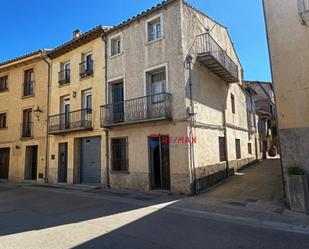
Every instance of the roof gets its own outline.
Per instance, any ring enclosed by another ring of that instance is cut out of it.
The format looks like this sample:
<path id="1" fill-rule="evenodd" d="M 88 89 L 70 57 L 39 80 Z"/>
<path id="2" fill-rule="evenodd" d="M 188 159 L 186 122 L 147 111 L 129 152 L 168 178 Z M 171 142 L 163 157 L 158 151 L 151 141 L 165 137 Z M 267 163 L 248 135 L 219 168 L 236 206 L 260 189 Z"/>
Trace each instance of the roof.
<path id="1" fill-rule="evenodd" d="M 32 57 L 36 55 L 39 55 L 48 51 L 50 50 L 46 49 L 38 49 L 40 50 L 36 50 L 31 52 L 18 57 L 7 60 L 6 61 L 0 62 L 0 67 L 16 62 L 20 60 L 22 60 Z"/>
<path id="2" fill-rule="evenodd" d="M 175 2 L 183 1 L 181 0 L 166 0 L 138 14 L 115 26 L 105 32 L 107 34 L 119 29 L 130 24 L 135 21 L 148 15 L 162 8 Z"/>
<path id="3" fill-rule="evenodd" d="M 82 46 L 82 45 L 91 41 L 101 36 L 103 32 L 110 28 L 108 27 L 107 27 L 99 25 L 86 32 L 82 34 L 78 37 L 71 40 L 57 47 L 51 51 L 48 55 L 51 59 L 55 58 L 65 53 L 69 52 L 78 47 Z"/>

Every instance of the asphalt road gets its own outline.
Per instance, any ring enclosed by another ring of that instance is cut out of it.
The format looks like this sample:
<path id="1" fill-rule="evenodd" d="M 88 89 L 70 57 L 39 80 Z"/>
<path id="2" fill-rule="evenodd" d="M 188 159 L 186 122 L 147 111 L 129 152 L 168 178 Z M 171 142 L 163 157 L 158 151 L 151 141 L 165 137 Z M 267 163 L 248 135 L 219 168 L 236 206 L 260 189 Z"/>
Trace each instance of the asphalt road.
<path id="1" fill-rule="evenodd" d="M 221 220 L 196 216 L 196 215 L 171 209 L 175 200 L 171 198 L 138 197 L 132 200 L 125 196 L 100 193 L 89 193 L 67 190 L 36 187 L 28 187 L 3 184 L 0 185 L 0 249 L 13 248 L 21 249 L 26 248 L 84 248 L 117 249 L 145 249 L 162 248 L 193 249 L 197 248 L 216 249 L 242 248 L 255 249 L 261 248 L 272 249 L 304 249 L 309 248 L 309 235 L 262 228 L 236 223 L 229 220 Z"/>

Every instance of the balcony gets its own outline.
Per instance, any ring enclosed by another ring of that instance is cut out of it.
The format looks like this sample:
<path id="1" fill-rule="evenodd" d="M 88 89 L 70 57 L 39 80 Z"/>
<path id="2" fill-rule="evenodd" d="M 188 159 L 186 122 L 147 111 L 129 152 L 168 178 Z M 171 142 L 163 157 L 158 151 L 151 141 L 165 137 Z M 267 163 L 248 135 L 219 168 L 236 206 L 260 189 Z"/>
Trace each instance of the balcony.
<path id="1" fill-rule="evenodd" d="M 34 95 L 34 81 L 29 81 L 31 82 L 25 82 L 23 85 L 23 97 L 32 96 Z"/>
<path id="2" fill-rule="evenodd" d="M 32 131 L 33 123 L 31 122 L 25 122 L 21 124 L 21 138 L 31 138 L 33 136 Z"/>
<path id="3" fill-rule="evenodd" d="M 48 130 L 49 134 L 61 134 L 76 131 L 87 130 L 91 130 L 92 128 L 92 110 L 90 109 L 80 109 L 82 110 L 78 110 L 70 112 L 49 116 L 49 125 Z"/>
<path id="4" fill-rule="evenodd" d="M 70 83 L 70 69 L 66 69 L 64 70 L 63 70 L 59 72 L 58 73 L 58 82 L 60 86 L 63 85 Z"/>
<path id="5" fill-rule="evenodd" d="M 101 127 L 108 127 L 136 123 L 154 121 L 160 120 L 171 119 L 171 100 L 172 96 L 168 93 L 161 93 L 158 94 L 141 97 L 103 106 L 101 106 Z"/>
<path id="6" fill-rule="evenodd" d="M 239 82 L 238 67 L 236 63 L 231 59 L 223 49 L 213 38 L 209 33 L 205 33 L 196 37 L 195 44 L 195 52 L 197 55 L 197 60 L 204 65 L 215 74 L 223 80 L 228 83 L 234 83 Z"/>
<path id="7" fill-rule="evenodd" d="M 80 77 L 83 78 L 93 75 L 93 60 L 87 60 L 89 61 L 84 61 L 79 64 L 80 70 Z"/>

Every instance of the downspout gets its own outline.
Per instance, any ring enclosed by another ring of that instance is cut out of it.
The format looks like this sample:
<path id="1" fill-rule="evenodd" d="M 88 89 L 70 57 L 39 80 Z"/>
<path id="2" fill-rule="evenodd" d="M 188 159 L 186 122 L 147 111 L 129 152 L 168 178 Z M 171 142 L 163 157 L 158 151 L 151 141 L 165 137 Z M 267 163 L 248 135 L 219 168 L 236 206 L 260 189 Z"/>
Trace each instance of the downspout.
<path id="1" fill-rule="evenodd" d="M 105 138 L 106 156 L 106 186 L 109 190 L 110 188 L 110 174 L 109 163 L 110 159 L 109 152 L 109 129 L 107 128 L 105 128 Z M 108 96 L 107 94 L 108 90 L 107 77 L 107 71 L 108 73 L 107 67 L 108 63 L 107 62 L 107 52 L 108 54 L 107 45 L 107 37 L 105 33 L 102 34 L 102 39 L 104 43 L 104 47 L 105 51 L 104 60 L 105 66 L 104 64 L 105 72 L 104 78 L 105 80 L 105 104 L 107 104 L 108 100 L 107 101 Z"/>
<path id="2" fill-rule="evenodd" d="M 229 177 L 229 165 L 228 148 L 228 144 L 227 133 L 226 116 L 226 105 L 223 111 L 223 128 L 225 144 L 225 150 L 224 154 L 225 152 L 226 166 L 226 173 L 225 171 L 226 177 Z"/>
<path id="3" fill-rule="evenodd" d="M 253 118 L 255 133 L 255 154 L 257 162 L 258 160 L 258 152 L 257 148 L 258 148 L 257 138 L 257 134 L 258 130 L 257 132 L 256 119 L 256 114 L 255 101 L 253 101 L 253 93 L 252 95 L 251 90 L 249 90 L 250 93 L 251 105 L 252 108 L 254 103 L 254 109 Z"/>
<path id="4" fill-rule="evenodd" d="M 191 173 L 193 177 L 193 184 L 192 189 L 191 191 L 194 195 L 199 194 L 199 189 L 197 181 L 195 163 L 194 153 L 193 132 L 193 128 L 195 120 L 194 118 L 195 114 L 193 98 L 192 83 L 192 63 L 193 57 L 189 54 L 186 58 L 186 68 L 188 69 L 189 75 L 188 79 L 189 87 L 190 106 L 189 117 L 190 115 L 189 126 L 189 133 L 190 141 L 189 145 L 190 163 Z"/>
<path id="5" fill-rule="evenodd" d="M 48 155 L 49 149 L 49 136 L 48 132 L 49 122 L 49 117 L 50 109 L 49 111 L 50 103 L 50 93 L 51 75 L 51 65 L 49 61 L 48 62 L 47 57 L 43 57 L 43 61 L 47 64 L 48 68 L 48 79 L 47 98 L 47 108 L 46 133 L 46 139 L 45 158 L 45 168 L 44 179 L 44 183 L 47 184 L 48 182 L 48 177 L 49 159 L 49 153 Z"/>

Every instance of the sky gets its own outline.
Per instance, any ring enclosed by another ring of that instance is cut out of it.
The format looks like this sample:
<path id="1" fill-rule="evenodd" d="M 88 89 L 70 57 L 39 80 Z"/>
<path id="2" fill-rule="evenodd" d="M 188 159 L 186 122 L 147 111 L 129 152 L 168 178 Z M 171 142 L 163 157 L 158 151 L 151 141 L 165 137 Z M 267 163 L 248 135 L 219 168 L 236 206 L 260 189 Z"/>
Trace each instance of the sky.
<path id="1" fill-rule="evenodd" d="M 160 0 L 66 0 L 1 0 L 0 9 L 6 11 L 1 11 L 0 34 L 0 61 L 4 61 L 30 52 L 42 48 L 53 48 L 71 39 L 72 35 L 72 31 L 78 28 L 82 31 L 86 31 L 100 24 L 110 26 L 116 25 L 129 18 L 161 2 Z M 228 0 L 187 0 L 191 4 L 228 28 L 237 52 L 245 71 L 245 79 L 250 80 L 270 81 L 271 80 L 262 4 L 262 0 L 238 0 L 234 1 Z"/>

